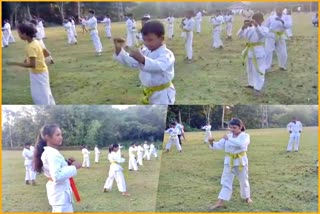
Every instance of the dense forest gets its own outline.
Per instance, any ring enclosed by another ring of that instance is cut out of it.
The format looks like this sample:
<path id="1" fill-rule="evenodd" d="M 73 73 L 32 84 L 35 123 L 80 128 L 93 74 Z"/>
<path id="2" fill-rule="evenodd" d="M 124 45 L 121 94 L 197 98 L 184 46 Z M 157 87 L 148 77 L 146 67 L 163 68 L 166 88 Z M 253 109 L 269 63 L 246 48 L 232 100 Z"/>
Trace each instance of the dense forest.
<path id="1" fill-rule="evenodd" d="M 301 105 L 293 106 L 277 105 L 263 106 L 253 105 L 249 106 L 245 105 L 226 106 L 216 105 L 177 105 L 173 106 L 169 106 L 167 115 L 167 127 L 171 121 L 176 121 L 181 122 L 185 127 L 185 131 L 197 131 L 209 121 L 211 124 L 213 129 L 218 129 L 227 128 L 227 124 L 230 119 L 234 117 L 240 118 L 245 124 L 248 129 L 262 128 L 266 121 L 267 123 L 267 127 L 272 128 L 285 127 L 291 120 L 293 116 L 297 117 L 302 122 L 304 126 L 318 126 L 318 106 L 305 106 Z"/>
<path id="2" fill-rule="evenodd" d="M 122 110 L 108 106 L 26 106 L 14 111 L 8 106 L 4 106 L 2 116 L 3 120 L 2 129 L 3 148 L 10 148 L 21 147 L 27 142 L 34 143 L 40 129 L 44 124 L 51 123 L 57 123 L 62 129 L 64 140 L 63 142 L 64 146 L 79 146 L 85 144 L 92 148 L 97 144 L 102 148 L 112 143 L 121 143 L 128 144 L 131 142 L 142 142 L 145 140 L 162 142 L 163 138 L 163 131 L 165 127 L 165 120 L 167 108 L 164 106 L 133 106 Z"/>
<path id="3" fill-rule="evenodd" d="M 184 16 L 186 10 L 194 10 L 195 12 L 199 10 L 205 11 L 209 14 L 211 14 L 217 10 L 240 9 L 248 7 L 264 12 L 269 12 L 278 6 L 285 7 L 294 11 L 300 6 L 304 12 L 317 11 L 318 6 L 317 2 L 295 2 L 275 3 L 271 2 L 267 3 L 250 3 L 216 2 L 194 3 L 190 2 L 186 3 L 170 2 L 157 3 L 149 2 L 138 3 L 130 2 L 2 2 L 2 20 L 8 19 L 13 27 L 19 22 L 23 20 L 29 20 L 33 17 L 41 17 L 45 22 L 45 26 L 56 25 L 61 25 L 64 17 L 74 16 L 77 22 L 79 17 L 87 16 L 88 9 L 95 9 L 98 20 L 102 20 L 104 15 L 109 14 L 113 22 L 114 21 L 124 21 L 125 15 L 128 13 L 133 13 L 135 18 L 137 19 L 141 18 L 144 14 L 149 14 L 154 18 L 164 18 L 171 14 L 172 14 L 176 17 L 180 17 Z"/>

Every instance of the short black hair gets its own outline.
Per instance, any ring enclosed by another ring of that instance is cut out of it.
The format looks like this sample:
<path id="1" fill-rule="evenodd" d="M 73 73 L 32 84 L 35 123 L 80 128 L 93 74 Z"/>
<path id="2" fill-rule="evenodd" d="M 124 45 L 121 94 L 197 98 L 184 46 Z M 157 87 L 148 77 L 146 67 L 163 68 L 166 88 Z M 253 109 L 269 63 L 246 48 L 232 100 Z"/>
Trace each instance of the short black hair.
<path id="1" fill-rule="evenodd" d="M 252 19 L 257 20 L 263 20 L 263 14 L 259 12 L 260 13 L 255 13 L 252 17 Z"/>
<path id="2" fill-rule="evenodd" d="M 32 38 L 36 37 L 37 30 L 35 25 L 29 22 L 30 23 L 23 23 L 19 24 L 17 28 L 19 32 L 23 33 L 21 34 L 26 34 L 28 36 Z"/>
<path id="3" fill-rule="evenodd" d="M 95 14 L 95 11 L 92 9 L 91 8 L 88 12 L 92 14 Z"/>
<path id="4" fill-rule="evenodd" d="M 29 142 L 25 143 L 25 146 L 31 146 L 31 144 L 32 143 Z"/>
<path id="5" fill-rule="evenodd" d="M 141 20 L 144 21 L 149 21 L 151 19 L 148 17 L 142 17 Z"/>
<path id="6" fill-rule="evenodd" d="M 38 20 L 34 19 L 33 19 L 29 22 L 35 25 L 39 24 L 38 23 Z"/>
<path id="7" fill-rule="evenodd" d="M 154 34 L 158 36 L 159 37 L 164 36 L 165 32 L 165 29 L 163 24 L 159 21 L 155 20 L 150 20 L 152 21 L 147 21 L 144 25 L 141 30 L 142 35 L 145 36 L 149 34 Z"/>

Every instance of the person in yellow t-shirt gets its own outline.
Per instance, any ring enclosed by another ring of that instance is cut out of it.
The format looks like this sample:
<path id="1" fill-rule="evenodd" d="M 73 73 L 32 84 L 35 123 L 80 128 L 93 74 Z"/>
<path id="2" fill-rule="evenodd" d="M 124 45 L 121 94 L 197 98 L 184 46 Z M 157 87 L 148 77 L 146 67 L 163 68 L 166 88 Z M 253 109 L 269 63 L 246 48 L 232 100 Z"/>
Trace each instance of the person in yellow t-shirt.
<path id="1" fill-rule="evenodd" d="M 30 69 L 30 74 L 31 94 L 34 104 L 39 105 L 55 105 L 55 102 L 51 92 L 49 79 L 49 75 L 47 66 L 45 62 L 45 57 L 48 57 L 48 52 L 43 49 L 40 44 L 38 40 L 35 39 L 37 30 L 34 24 L 30 23 L 23 23 L 18 25 L 17 30 L 20 38 L 28 42 L 25 49 L 27 57 L 23 63 L 17 62 L 7 62 L 7 65 L 11 65 L 18 66 Z"/>

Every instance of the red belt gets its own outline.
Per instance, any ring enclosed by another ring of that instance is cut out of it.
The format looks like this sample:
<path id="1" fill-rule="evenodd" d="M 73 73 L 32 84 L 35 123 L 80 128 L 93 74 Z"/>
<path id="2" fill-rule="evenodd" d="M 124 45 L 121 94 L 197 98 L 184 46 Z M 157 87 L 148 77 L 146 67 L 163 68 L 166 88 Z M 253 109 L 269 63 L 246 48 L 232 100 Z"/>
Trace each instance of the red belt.
<path id="1" fill-rule="evenodd" d="M 80 196 L 78 191 L 74 180 L 72 176 L 70 179 L 69 177 L 70 184 L 72 191 L 73 192 L 77 202 L 81 201 L 80 200 Z M 51 177 L 47 179 L 51 180 L 49 181 L 53 181 L 53 179 Z"/>

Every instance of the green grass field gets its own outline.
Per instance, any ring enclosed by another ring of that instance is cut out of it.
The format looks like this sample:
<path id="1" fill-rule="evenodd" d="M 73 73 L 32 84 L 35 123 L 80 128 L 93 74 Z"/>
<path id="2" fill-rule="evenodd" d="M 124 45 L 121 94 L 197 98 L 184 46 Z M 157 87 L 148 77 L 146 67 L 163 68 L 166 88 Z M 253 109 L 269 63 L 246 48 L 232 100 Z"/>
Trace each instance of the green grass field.
<path id="1" fill-rule="evenodd" d="M 236 38 L 236 33 L 242 24 L 242 18 L 235 17 L 232 41 L 225 41 L 225 29 L 222 35 L 225 46 L 224 50 L 213 50 L 212 45 L 212 28 L 209 22 L 209 17 L 205 17 L 202 25 L 203 31 L 201 35 L 195 35 L 193 45 L 195 62 L 191 64 L 184 63 L 185 51 L 183 42 L 180 36 L 181 31 L 178 26 L 181 20 L 177 19 L 175 26 L 175 38 L 171 41 L 166 41 L 167 47 L 174 52 L 176 59 L 174 84 L 177 91 L 176 104 L 202 104 L 209 103 L 252 104 L 260 103 L 273 104 L 313 104 L 317 103 L 318 45 L 318 29 L 311 26 L 312 14 L 294 14 L 293 19 L 294 25 L 293 29 L 294 39 L 288 42 L 288 71 L 280 72 L 276 64 L 272 72 L 267 74 L 265 87 L 262 95 L 258 98 L 254 97 L 249 89 L 243 87 L 248 83 L 245 68 L 241 62 L 240 55 L 246 42 Z M 106 38 L 103 25 L 99 24 L 99 30 L 104 50 L 103 55 L 99 57 L 95 56 L 95 52 L 89 34 L 83 35 L 78 25 L 78 45 L 68 46 L 65 30 L 61 27 L 46 28 L 46 35 L 45 44 L 51 52 L 56 64 L 49 66 L 51 87 L 57 104 L 138 104 L 142 95 L 140 83 L 138 76 L 138 71 L 124 67 L 113 61 L 113 43 Z M 30 93 L 28 70 L 22 68 L 5 66 L 5 60 L 23 61 L 25 55 L 24 50 L 25 42 L 20 40 L 14 31 L 17 42 L 8 48 L 3 49 L 3 104 L 32 104 Z M 125 37 L 125 23 L 113 23 L 112 28 L 113 37 Z"/>
<path id="2" fill-rule="evenodd" d="M 128 172 L 128 162 L 122 164 L 127 185 L 127 190 L 132 196 L 124 198 L 118 190 L 115 181 L 113 187 L 112 192 L 106 193 L 102 192 L 104 184 L 108 174 L 109 168 L 109 164 L 106 160 L 107 156 L 107 151 L 102 151 L 101 160 L 99 164 L 94 164 L 94 156 L 93 151 L 90 155 L 90 160 L 93 168 L 88 169 L 84 168 L 79 170 L 75 179 L 81 198 L 81 202 L 74 204 L 74 210 L 78 212 L 87 212 L 108 211 L 112 212 L 121 211 L 147 211 L 151 212 L 155 210 L 156 198 L 160 165 L 160 160 L 153 159 L 150 161 L 144 161 L 144 166 L 140 168 L 138 172 Z M 45 184 L 47 180 L 44 175 L 37 176 L 37 186 L 24 185 L 24 180 L 25 172 L 23 164 L 23 159 L 20 151 L 2 151 L 3 166 L 2 171 L 2 193 L 3 197 L 2 206 L 4 212 L 30 211 L 37 212 L 51 212 L 51 207 L 48 203 L 46 192 Z M 82 161 L 81 151 L 63 151 L 62 154 L 66 157 L 72 156 L 81 161 Z M 127 151 L 123 151 L 124 156 L 128 161 L 128 156 Z"/>
<path id="3" fill-rule="evenodd" d="M 281 129 L 270 129 L 250 130 L 246 131 L 251 135 L 251 143 L 248 150 L 249 168 L 249 180 L 251 187 L 251 195 L 254 203 L 250 206 L 241 201 L 239 191 L 239 182 L 235 177 L 233 188 L 233 193 L 231 201 L 226 203 L 227 208 L 218 210 L 224 212 L 316 212 L 318 209 L 318 175 L 315 163 L 317 159 L 318 144 L 317 127 L 309 127 L 304 129 L 301 140 L 299 153 L 287 153 L 286 149 L 288 141 L 288 134 L 285 128 Z M 216 201 L 221 188 L 220 179 L 223 168 L 224 151 L 215 151 L 209 150 L 207 145 L 203 143 L 204 133 L 196 132 L 194 133 L 186 133 L 187 142 L 183 142 L 183 153 L 177 153 L 174 147 L 169 153 L 163 153 L 162 158 L 157 199 L 157 211 L 198 212 L 208 211 L 208 207 Z M 215 139 L 219 139 L 226 133 L 221 131 L 214 131 L 213 135 Z M 164 144 L 167 142 L 168 136 L 165 136 Z"/>

